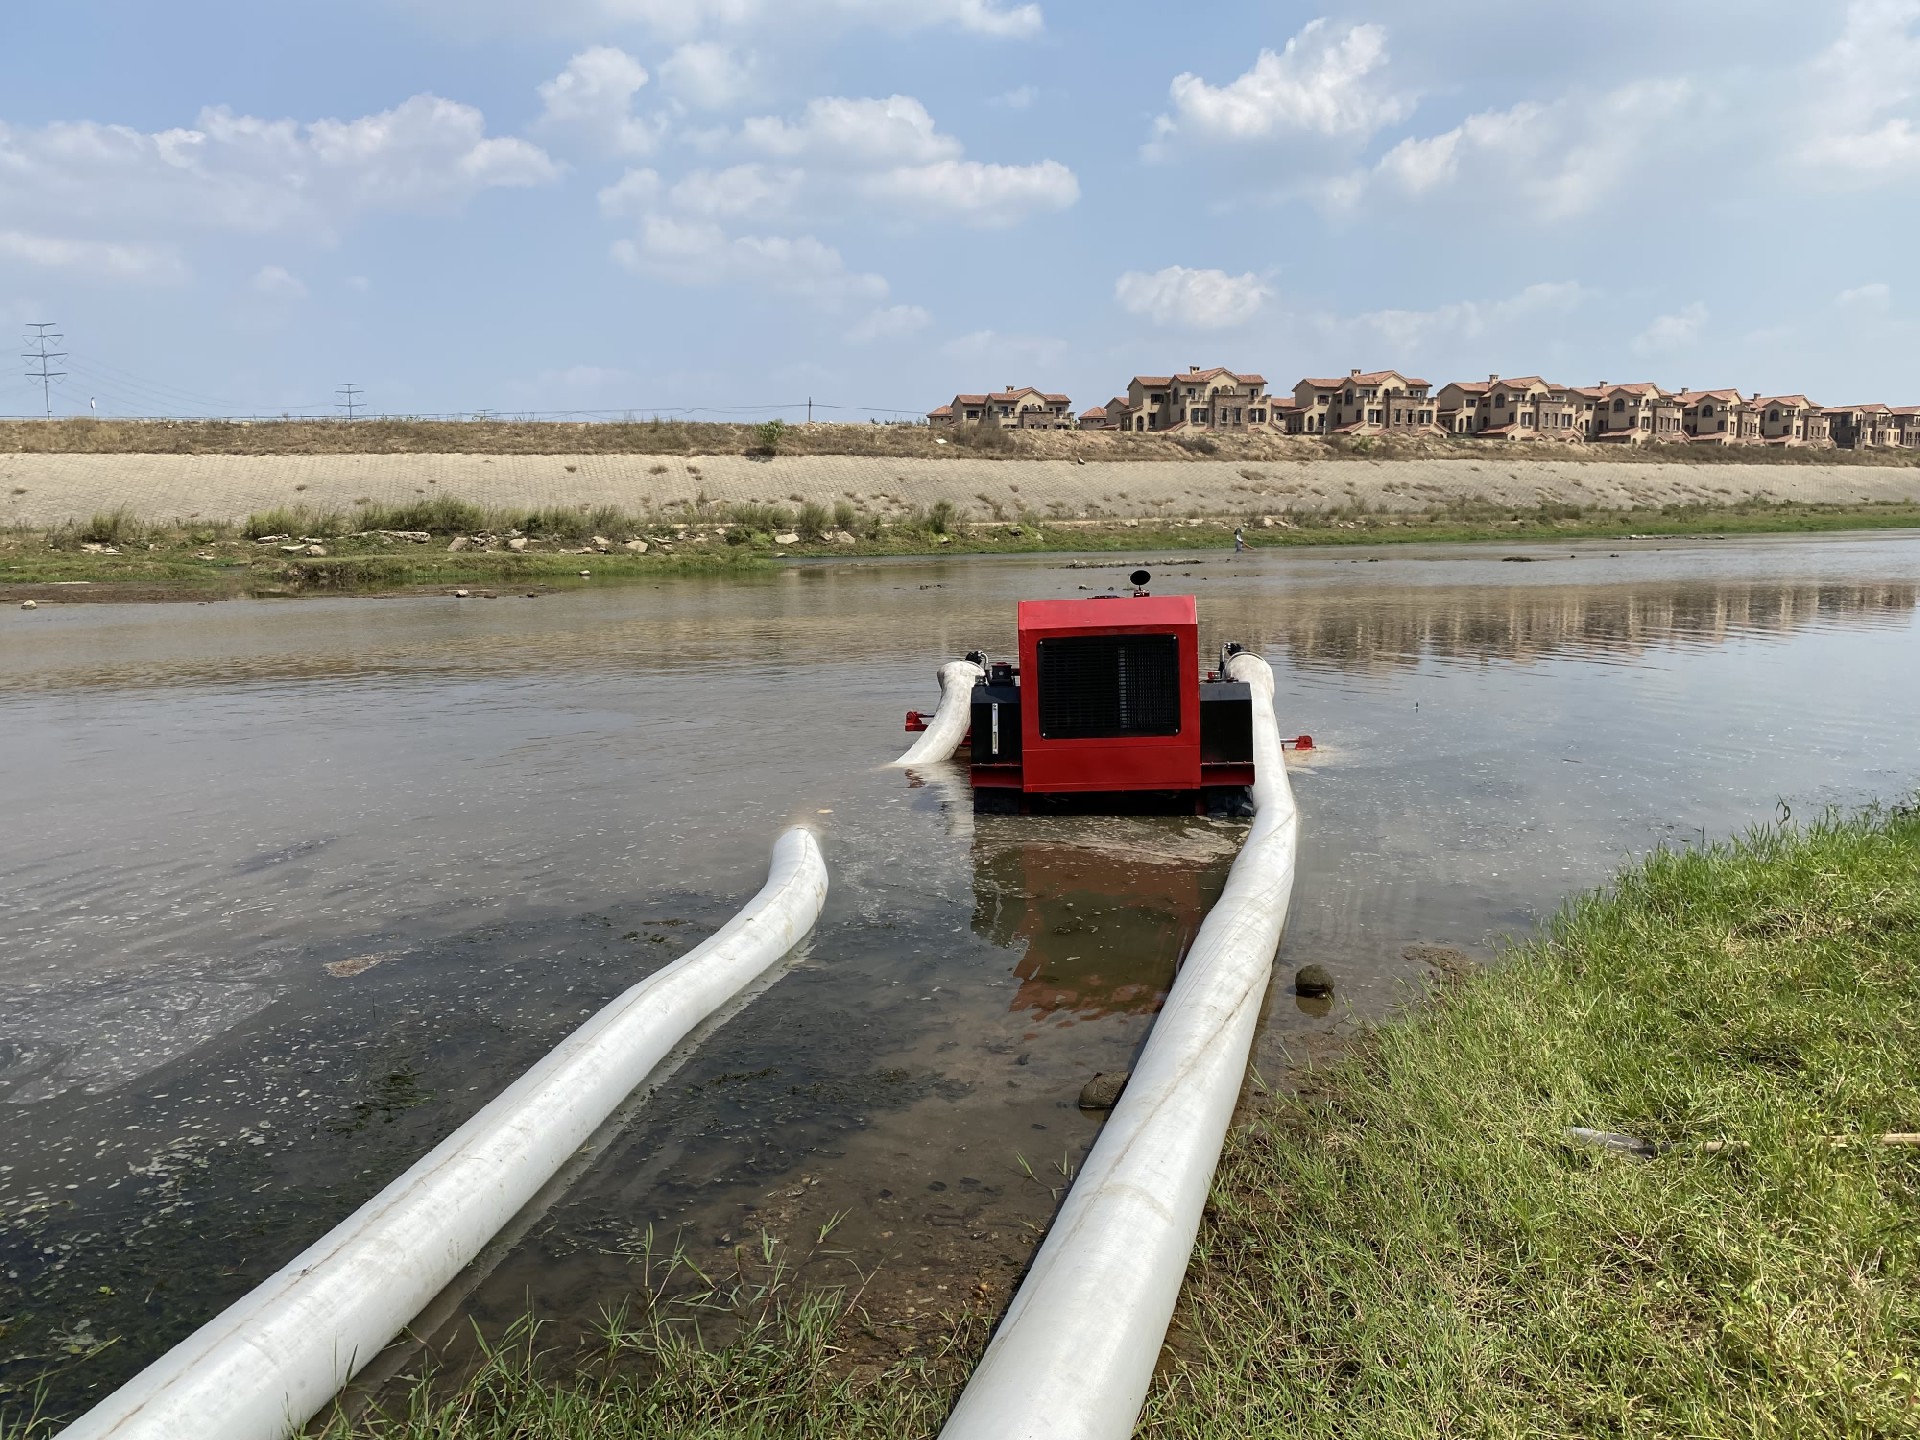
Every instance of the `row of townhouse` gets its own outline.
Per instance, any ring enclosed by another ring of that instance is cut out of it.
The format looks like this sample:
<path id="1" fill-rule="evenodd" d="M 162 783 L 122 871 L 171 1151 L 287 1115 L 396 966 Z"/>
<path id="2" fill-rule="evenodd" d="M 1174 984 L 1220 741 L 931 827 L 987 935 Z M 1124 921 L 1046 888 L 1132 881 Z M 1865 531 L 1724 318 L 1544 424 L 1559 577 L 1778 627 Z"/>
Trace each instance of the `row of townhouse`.
<path id="1" fill-rule="evenodd" d="M 1818 406 L 1803 395 L 1745 396 L 1735 389 L 1669 391 L 1649 382 L 1566 386 L 1534 375 L 1451 382 L 1435 390 L 1431 381 L 1391 371 L 1350 370 L 1345 377 L 1301 379 L 1289 400 L 1272 398 L 1262 375 L 1191 365 L 1185 373 L 1133 376 L 1125 394 L 1073 417 L 1067 397 L 1024 387 L 990 395 L 960 396 L 929 415 L 934 426 L 984 422 L 1008 428 L 1075 428 L 1162 434 L 1257 430 L 1322 437 L 1460 437 L 1624 444 L 1693 444 L 1920 448 L 1920 406 Z"/>

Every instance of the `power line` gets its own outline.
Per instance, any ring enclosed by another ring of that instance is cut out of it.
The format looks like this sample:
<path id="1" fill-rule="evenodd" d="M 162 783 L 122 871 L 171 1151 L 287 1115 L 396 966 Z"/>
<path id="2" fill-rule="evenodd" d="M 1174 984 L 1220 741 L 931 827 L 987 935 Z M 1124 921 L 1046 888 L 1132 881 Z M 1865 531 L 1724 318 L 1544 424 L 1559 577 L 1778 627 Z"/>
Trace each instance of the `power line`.
<path id="1" fill-rule="evenodd" d="M 56 322 L 36 322 L 28 324 L 26 328 L 37 333 L 26 337 L 25 343 L 36 347 L 33 351 L 23 352 L 22 358 L 28 362 L 27 378 L 31 381 L 37 379 L 42 384 L 44 418 L 51 421 L 50 388 L 54 381 L 66 378 L 67 372 L 49 369 L 50 364 L 67 358 L 67 352 L 49 351 L 49 344 L 57 345 L 65 339 L 63 334 L 48 334 Z"/>

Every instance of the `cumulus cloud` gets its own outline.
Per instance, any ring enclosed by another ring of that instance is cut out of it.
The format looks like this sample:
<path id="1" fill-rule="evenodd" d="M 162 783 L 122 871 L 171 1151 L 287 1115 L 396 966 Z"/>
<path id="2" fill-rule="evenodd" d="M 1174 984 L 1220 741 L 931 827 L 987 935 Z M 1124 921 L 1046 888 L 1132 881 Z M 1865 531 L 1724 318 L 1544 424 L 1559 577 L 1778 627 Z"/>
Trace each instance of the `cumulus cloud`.
<path id="1" fill-rule="evenodd" d="M 895 305 L 876 309 L 866 316 L 846 333 L 845 340 L 855 344 L 865 344 L 877 341 L 899 339 L 921 331 L 931 322 L 931 315 L 918 305 Z"/>
<path id="2" fill-rule="evenodd" d="M 670 197 L 673 207 L 688 214 L 709 218 L 755 215 L 765 218 L 785 211 L 793 202 L 805 177 L 802 170 L 746 164 L 718 171 L 701 169 L 688 173 L 672 186 Z"/>
<path id="3" fill-rule="evenodd" d="M 789 294 L 832 309 L 853 302 L 878 303 L 886 298 L 889 286 L 881 276 L 850 271 L 837 250 L 810 236 L 728 236 L 718 225 L 704 221 L 686 221 L 652 214 L 643 221 L 637 238 L 616 240 L 611 250 L 616 261 L 631 270 L 688 284 L 715 285 L 745 283 Z"/>
<path id="4" fill-rule="evenodd" d="M 1325 194 L 1336 206 L 1349 206 L 1381 191 L 1415 199 L 1455 187 L 1518 199 L 1539 218 L 1553 220 L 1584 214 L 1659 160 L 1695 90 L 1686 79 L 1672 78 L 1636 81 L 1597 96 L 1572 95 L 1548 104 L 1524 102 L 1508 109 L 1475 113 L 1450 130 L 1433 136 L 1407 138 L 1391 148 L 1370 172 L 1335 181 Z"/>
<path id="5" fill-rule="evenodd" d="M 1171 83 L 1172 112 L 1158 118 L 1155 134 L 1163 141 L 1176 134 L 1198 139 L 1247 142 L 1307 134 L 1363 138 L 1406 117 L 1413 109 L 1414 96 L 1386 88 L 1379 75 L 1388 63 L 1386 28 L 1375 24 L 1354 25 L 1338 32 L 1323 18 L 1306 24 L 1279 53 L 1263 49 L 1250 69 L 1231 82 L 1216 87 L 1194 73 L 1181 73 Z"/>
<path id="6" fill-rule="evenodd" d="M 1850 0 L 1839 37 L 1811 65 L 1812 92 L 1799 158 L 1818 170 L 1863 182 L 1920 173 L 1920 129 L 1916 129 L 1915 102 L 1920 95 L 1920 0 Z"/>
<path id="7" fill-rule="evenodd" d="M 305 299 L 309 292 L 305 284 L 283 267 L 276 265 L 264 265 L 254 274 L 249 287 L 257 294 L 270 299 L 289 302 Z"/>
<path id="8" fill-rule="evenodd" d="M 1272 293 L 1267 284 L 1251 273 L 1235 276 L 1218 269 L 1191 269 L 1176 265 L 1151 273 L 1132 271 L 1123 274 L 1116 283 L 1116 298 L 1124 310 L 1163 326 L 1199 330 L 1223 329 L 1245 323 L 1259 311 Z"/>
<path id="9" fill-rule="evenodd" d="M 1891 302 L 1892 290 L 1886 283 L 1874 282 L 1844 290 L 1835 297 L 1835 304 L 1842 309 L 1855 312 L 1877 312 L 1886 310 Z"/>
<path id="10" fill-rule="evenodd" d="M 151 133 L 92 122 L 60 122 L 35 128 L 0 125 L 0 213 L 58 214 L 68 235 L 135 228 L 144 238 L 157 229 L 328 232 L 360 211 L 446 211 L 488 188 L 538 185 L 555 180 L 560 169 L 542 149 L 521 139 L 487 136 L 481 111 L 425 93 L 387 111 L 350 120 L 264 120 L 217 107 L 202 111 L 193 127 Z"/>
<path id="11" fill-rule="evenodd" d="M 1080 193 L 1077 178 L 1067 166 L 1051 160 L 1015 166 L 951 159 L 918 166 L 897 167 L 872 176 L 863 183 L 863 192 L 921 215 L 952 217 L 983 226 L 1008 226 L 1035 213 L 1068 209 L 1076 203 Z"/>
<path id="12" fill-rule="evenodd" d="M 939 133 L 932 116 L 918 99 L 898 94 L 884 98 L 821 97 L 810 102 L 797 122 L 771 116 L 750 118 L 741 127 L 741 139 L 748 147 L 780 158 L 801 158 L 832 165 L 865 166 L 924 164 L 959 157 L 964 149 L 957 138 Z"/>
<path id="13" fill-rule="evenodd" d="M 544 109 L 534 125 L 537 131 L 558 138 L 576 140 L 611 154 L 645 154 L 653 151 L 661 139 L 662 125 L 633 115 L 633 99 L 649 82 L 649 74 L 639 62 L 619 48 L 604 45 L 592 47 L 573 56 L 561 73 L 537 87 Z"/>
<path id="14" fill-rule="evenodd" d="M 662 181 L 658 172 L 650 168 L 629 168 L 617 182 L 604 187 L 598 192 L 597 198 L 602 214 L 615 218 L 636 215 L 651 207 L 662 191 Z"/>
<path id="15" fill-rule="evenodd" d="M 1656 356 L 1680 350 L 1697 343 L 1709 319 L 1709 310 L 1702 302 L 1692 302 L 1676 313 L 1659 316 L 1633 340 L 1631 347 L 1637 356 Z"/>
<path id="16" fill-rule="evenodd" d="M 662 84 L 677 97 L 696 107 L 708 109 L 724 109 L 748 95 L 753 82 L 753 64 L 739 57 L 730 46 L 717 42 L 708 41 L 683 44 L 659 67 Z"/>
<path id="17" fill-rule="evenodd" d="M 73 240 L 14 230 L 0 230 L 0 263 L 15 261 L 40 268 L 70 271 L 88 278 L 171 283 L 186 279 L 187 269 L 180 257 L 171 249 L 140 243 Z"/>
<path id="18" fill-rule="evenodd" d="M 941 132 L 923 104 L 912 96 L 896 95 L 883 98 L 821 97 L 810 102 L 797 119 L 769 116 L 748 118 L 740 127 L 739 142 L 748 149 L 808 167 L 789 171 L 796 189 L 803 178 L 811 189 L 838 202 L 848 193 L 909 215 L 987 226 L 1010 225 L 1032 214 L 1067 209 L 1079 201 L 1079 182 L 1070 168 L 1052 159 L 1018 166 L 966 159 L 959 139 Z"/>
<path id="19" fill-rule="evenodd" d="M 1492 301 L 1463 300 L 1421 310 L 1388 308 L 1365 313 L 1328 326 L 1358 339 L 1372 338 L 1394 351 L 1419 352 L 1443 342 L 1474 339 L 1505 332 L 1530 318 L 1569 314 L 1590 298 L 1590 291 L 1575 281 L 1533 283 L 1511 297 Z"/>

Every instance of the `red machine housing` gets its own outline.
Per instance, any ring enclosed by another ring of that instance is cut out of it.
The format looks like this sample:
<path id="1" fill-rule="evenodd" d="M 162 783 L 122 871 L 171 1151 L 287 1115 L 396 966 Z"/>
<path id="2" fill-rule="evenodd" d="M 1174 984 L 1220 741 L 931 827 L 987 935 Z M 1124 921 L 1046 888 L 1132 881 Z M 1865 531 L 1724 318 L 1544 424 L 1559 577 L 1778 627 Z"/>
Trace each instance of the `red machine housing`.
<path id="1" fill-rule="evenodd" d="M 1097 637 L 1167 637 L 1173 640 L 1174 674 L 1156 678 L 1173 681 L 1172 733 L 1088 736 L 1047 734 L 1045 701 L 1021 705 L 1022 757 L 1020 787 L 1031 794 L 1152 790 L 1189 791 L 1200 788 L 1198 617 L 1194 597 L 1116 597 L 1094 600 L 1044 600 L 1019 602 L 1017 619 L 1020 677 L 1042 677 L 1041 647 Z M 1030 695 L 1041 686 L 1031 682 L 1022 686 Z"/>
<path id="2" fill-rule="evenodd" d="M 1253 781 L 1250 698 L 1246 686 L 1201 674 L 1197 609 L 1193 596 L 1159 598 L 1138 594 L 1083 600 L 1029 600 L 1018 605 L 1018 664 L 993 663 L 972 696 L 971 732 L 961 756 L 971 760 L 975 793 L 1088 800 L 1153 792 L 1180 802 L 1245 787 Z"/>

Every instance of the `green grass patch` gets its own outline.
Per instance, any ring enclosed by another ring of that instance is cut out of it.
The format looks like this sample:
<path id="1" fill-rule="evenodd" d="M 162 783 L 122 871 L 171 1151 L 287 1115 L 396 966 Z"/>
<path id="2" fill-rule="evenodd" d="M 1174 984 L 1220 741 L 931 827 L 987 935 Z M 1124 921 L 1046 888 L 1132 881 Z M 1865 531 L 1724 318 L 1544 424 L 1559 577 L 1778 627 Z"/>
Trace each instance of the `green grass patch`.
<path id="1" fill-rule="evenodd" d="M 1736 844 L 1653 855 L 1606 892 L 1571 905 L 1541 939 L 1447 993 L 1410 1022 L 1377 1029 L 1301 1098 L 1271 1101 L 1230 1140 L 1143 1435 L 1165 1437 L 1637 1436 L 1693 1439 L 1920 1435 L 1920 1150 L 1869 1143 L 1887 1131 L 1920 1131 L 1920 813 L 1909 810 L 1758 833 Z M 1569 1142 L 1574 1125 L 1630 1134 L 1670 1149 L 1649 1162 Z"/>

